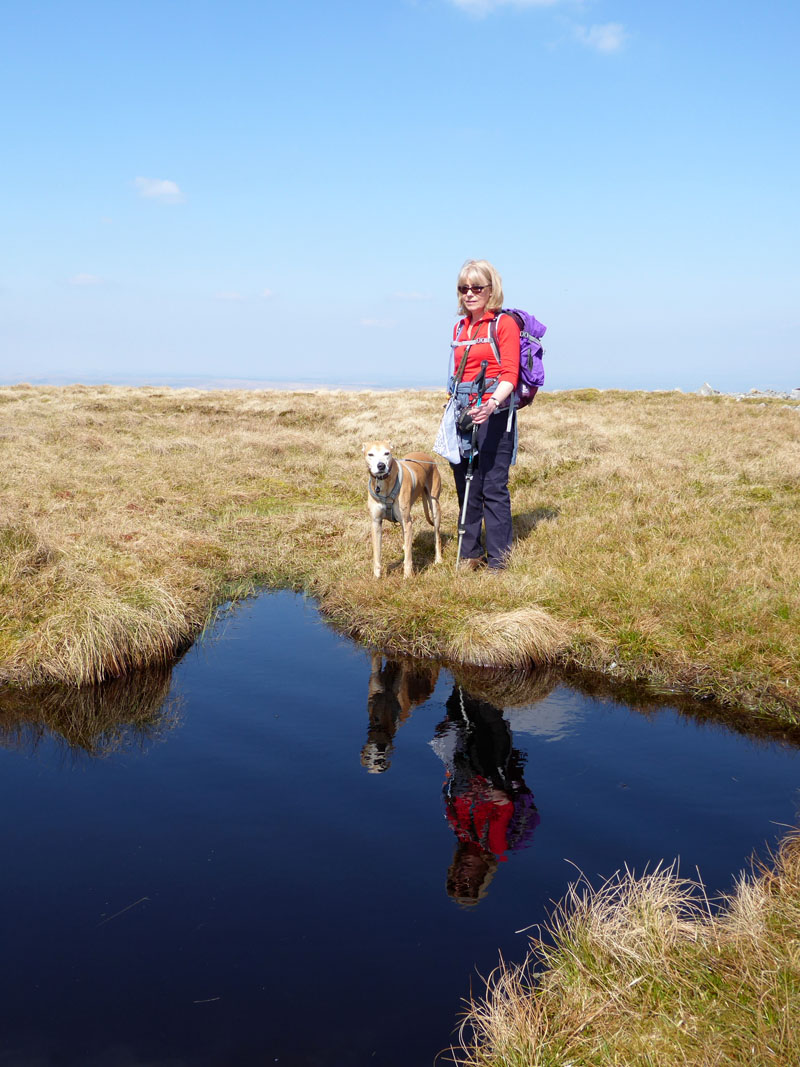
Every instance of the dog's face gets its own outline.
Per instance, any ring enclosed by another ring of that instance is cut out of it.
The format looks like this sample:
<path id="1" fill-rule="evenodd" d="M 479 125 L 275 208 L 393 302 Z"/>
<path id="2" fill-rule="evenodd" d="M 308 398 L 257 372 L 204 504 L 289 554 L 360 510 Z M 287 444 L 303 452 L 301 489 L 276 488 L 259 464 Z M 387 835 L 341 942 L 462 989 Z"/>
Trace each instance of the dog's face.
<path id="1" fill-rule="evenodd" d="M 393 461 L 391 444 L 384 441 L 363 444 L 363 450 L 366 462 L 371 475 L 379 479 L 387 476 L 391 469 Z"/>

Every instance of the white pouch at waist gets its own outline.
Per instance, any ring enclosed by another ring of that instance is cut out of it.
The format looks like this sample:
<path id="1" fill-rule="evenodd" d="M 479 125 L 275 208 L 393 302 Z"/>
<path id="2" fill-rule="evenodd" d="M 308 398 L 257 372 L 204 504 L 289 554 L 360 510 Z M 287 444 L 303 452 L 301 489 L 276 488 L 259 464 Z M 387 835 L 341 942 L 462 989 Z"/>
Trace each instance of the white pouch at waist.
<path id="1" fill-rule="evenodd" d="M 456 400 L 452 395 L 446 404 L 439 427 L 433 447 L 433 451 L 440 455 L 453 464 L 458 464 L 461 460 L 456 422 Z"/>

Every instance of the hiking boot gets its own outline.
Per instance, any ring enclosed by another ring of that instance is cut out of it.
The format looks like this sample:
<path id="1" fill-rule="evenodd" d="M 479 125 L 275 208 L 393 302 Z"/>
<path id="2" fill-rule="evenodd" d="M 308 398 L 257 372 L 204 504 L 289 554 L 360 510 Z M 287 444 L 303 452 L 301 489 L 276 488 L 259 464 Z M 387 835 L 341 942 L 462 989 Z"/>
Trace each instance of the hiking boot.
<path id="1" fill-rule="evenodd" d="M 458 569 L 468 571 L 476 571 L 485 567 L 487 562 L 485 557 L 477 557 L 475 558 L 463 558 L 459 560 Z"/>

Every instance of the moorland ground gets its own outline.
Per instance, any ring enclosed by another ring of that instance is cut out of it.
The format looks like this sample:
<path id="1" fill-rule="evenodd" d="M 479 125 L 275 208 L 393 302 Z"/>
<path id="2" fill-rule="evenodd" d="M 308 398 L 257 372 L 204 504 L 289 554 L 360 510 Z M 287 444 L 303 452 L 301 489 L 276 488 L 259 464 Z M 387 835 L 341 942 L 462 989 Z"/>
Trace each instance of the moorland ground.
<path id="1" fill-rule="evenodd" d="M 19 385 L 0 389 L 0 688 L 15 694 L 41 682 L 84 687 L 149 665 L 168 665 L 208 624 L 220 604 L 270 585 L 307 591 L 337 627 L 386 651 L 438 658 L 452 664 L 520 668 L 547 664 L 593 671 L 619 683 L 640 681 L 653 693 L 691 694 L 729 708 L 743 727 L 758 723 L 793 732 L 800 723 L 800 407 L 783 402 L 655 393 L 581 391 L 541 395 L 521 417 L 520 454 L 511 479 L 516 544 L 507 572 L 455 573 L 457 505 L 448 470 L 444 469 L 445 564 L 433 565 L 433 535 L 418 512 L 415 542 L 416 576 L 403 581 L 401 531 L 388 527 L 384 542 L 385 579 L 372 578 L 362 443 L 388 437 L 398 454 L 431 447 L 445 397 L 437 392 L 248 392 Z M 790 1064 L 800 1060 L 800 847 L 790 837 L 772 869 L 743 881 L 722 912 L 714 912 L 672 872 L 620 880 L 597 892 L 572 893 L 526 965 L 502 968 L 472 1009 L 459 1059 L 488 1067 L 583 1064 Z M 80 700 L 71 714 L 79 737 L 91 737 L 95 700 Z"/>
<path id="2" fill-rule="evenodd" d="M 447 661 L 517 667 L 551 662 L 603 671 L 618 679 L 646 681 L 655 690 L 685 692 L 739 707 L 747 716 L 796 723 L 800 720 L 800 536 L 800 408 L 782 403 L 677 394 L 582 391 L 542 395 L 521 415 L 520 456 L 511 479 L 516 544 L 507 573 L 455 574 L 457 505 L 447 464 L 442 461 L 445 564 L 434 567 L 431 529 L 416 515 L 416 577 L 403 582 L 401 531 L 386 524 L 384 555 L 389 574 L 377 584 L 371 574 L 362 442 L 388 437 L 399 454 L 431 446 L 445 396 L 435 392 L 240 392 L 111 387 L 21 387 L 0 388 L 0 682 L 21 685 L 55 681 L 79 686 L 170 658 L 201 632 L 221 602 L 268 585 L 308 590 L 335 625 L 378 647 Z"/>

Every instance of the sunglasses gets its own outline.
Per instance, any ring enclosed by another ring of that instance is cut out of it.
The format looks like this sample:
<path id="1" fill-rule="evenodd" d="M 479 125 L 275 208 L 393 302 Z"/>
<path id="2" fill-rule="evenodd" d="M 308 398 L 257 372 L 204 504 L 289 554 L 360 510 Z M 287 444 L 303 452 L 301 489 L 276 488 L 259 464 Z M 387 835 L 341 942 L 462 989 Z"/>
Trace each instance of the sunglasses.
<path id="1" fill-rule="evenodd" d="M 484 289 L 490 289 L 491 285 L 486 284 L 482 285 L 473 285 L 469 286 L 465 285 L 460 285 L 457 287 L 460 294 L 465 295 L 471 292 L 478 294 L 482 293 Z"/>

